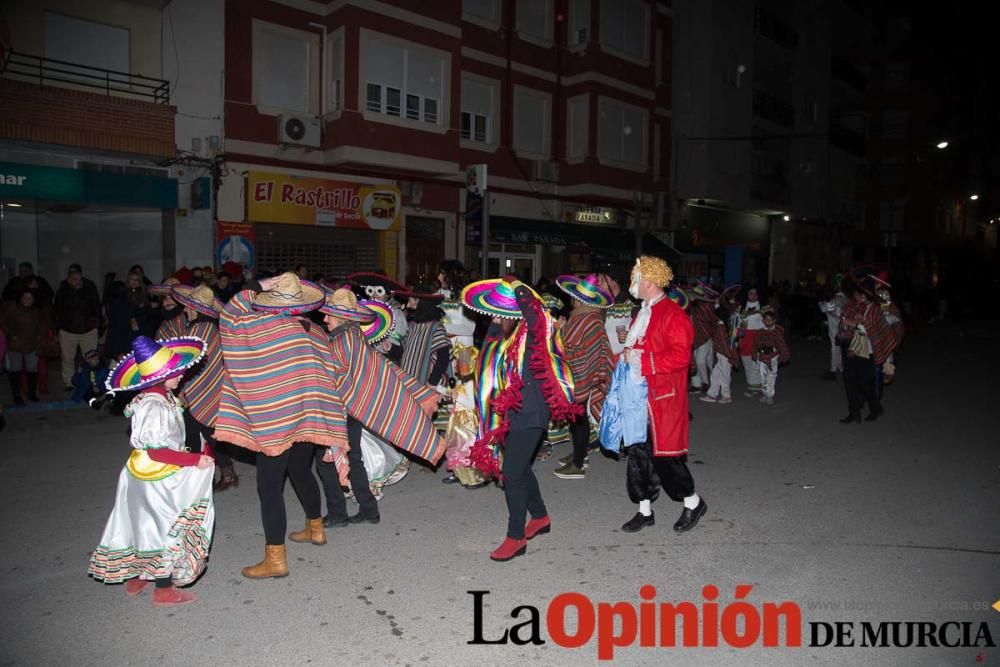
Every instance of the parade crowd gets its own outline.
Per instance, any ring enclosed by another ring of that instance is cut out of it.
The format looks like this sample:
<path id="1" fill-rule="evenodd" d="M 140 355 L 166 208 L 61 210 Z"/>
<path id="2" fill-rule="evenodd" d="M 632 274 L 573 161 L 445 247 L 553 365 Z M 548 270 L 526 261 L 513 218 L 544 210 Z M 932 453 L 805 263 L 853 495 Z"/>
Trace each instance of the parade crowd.
<path id="1" fill-rule="evenodd" d="M 750 286 L 679 285 L 666 261 L 645 255 L 635 261 L 625 290 L 610 274 L 566 275 L 533 287 L 512 275 L 472 282 L 460 262 L 444 261 L 434 284 L 404 285 L 379 272 L 357 273 L 340 280 L 310 280 L 306 268 L 248 279 L 239 265 L 179 271 L 156 285 L 134 266 L 123 283 L 108 275 L 102 297 L 76 264 L 55 291 L 26 264 L 4 290 L 0 339 L 14 404 L 38 400 L 48 359 L 60 359 L 64 390 L 97 409 L 119 409 L 130 422 L 131 453 L 119 477 L 114 508 L 90 560 L 89 574 L 106 583 L 123 583 L 130 597 L 152 585 L 154 605 L 185 604 L 197 599 L 189 588 L 205 571 L 215 525 L 214 495 L 240 484 L 233 458 L 254 463 L 265 543 L 262 561 L 242 569 L 248 579 L 288 576 L 286 541 L 325 545 L 327 529 L 381 521 L 378 502 L 385 490 L 418 466 L 447 468 L 445 482 L 471 489 L 502 486 L 507 509 L 506 534 L 489 556 L 498 563 L 526 554 L 528 541 L 553 529 L 532 465 L 563 442 L 573 445 L 553 473 L 563 480 L 584 480 L 593 451 L 626 459 L 625 488 L 636 512 L 620 528 L 631 533 L 656 525 L 652 507 L 662 491 L 681 507 L 673 531 L 694 529 L 708 508 L 687 465 L 691 396 L 718 406 L 733 402 L 733 374 L 745 375 L 744 396 L 769 406 L 776 401 L 780 369 L 791 360 L 790 342 L 779 311 Z M 814 314 L 825 318 L 830 345 L 829 379 L 843 378 L 848 407 L 845 425 L 880 418 L 883 387 L 893 380 L 905 326 L 883 273 L 861 266 L 837 280 Z M 283 487 L 288 476 L 305 515 L 302 529 L 288 532 Z M 350 514 L 348 496 L 359 506 Z"/>

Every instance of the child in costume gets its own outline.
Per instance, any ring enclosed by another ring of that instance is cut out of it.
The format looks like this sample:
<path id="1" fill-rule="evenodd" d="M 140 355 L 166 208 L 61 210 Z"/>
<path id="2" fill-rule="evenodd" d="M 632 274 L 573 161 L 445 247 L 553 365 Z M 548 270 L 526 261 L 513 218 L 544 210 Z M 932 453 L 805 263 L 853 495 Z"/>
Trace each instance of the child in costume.
<path id="1" fill-rule="evenodd" d="M 125 413 L 131 420 L 130 442 L 133 451 L 119 477 L 115 504 L 98 545 L 92 554 L 88 571 L 94 578 L 105 583 L 125 583 L 126 595 L 135 597 L 154 581 L 153 604 L 159 606 L 186 604 L 196 601 L 196 594 L 177 588 L 193 583 L 204 570 L 210 547 L 215 516 L 212 492 L 214 463 L 211 455 L 185 452 L 185 431 L 181 405 L 174 394 L 184 372 L 202 359 L 205 347 L 203 340 L 193 337 L 176 338 L 157 342 L 140 335 L 132 343 L 132 350 L 111 372 L 106 384 L 108 391 L 140 391 L 128 405 Z"/>
<path id="2" fill-rule="evenodd" d="M 762 395 L 759 402 L 769 405 L 773 404 L 774 395 L 779 363 L 787 362 L 790 358 L 790 354 L 783 327 L 777 324 L 774 311 L 769 306 L 765 306 L 762 312 L 764 328 L 757 330 L 754 337 L 753 358 L 758 366 L 762 382 Z"/>
<path id="3" fill-rule="evenodd" d="M 710 385 L 707 393 L 699 399 L 705 402 L 726 404 L 731 403 L 731 376 L 732 370 L 740 365 L 738 350 L 733 344 L 728 332 L 726 322 L 730 315 L 727 309 L 721 305 L 717 305 L 715 312 L 717 319 L 715 325 L 711 331 L 711 338 L 716 359 L 710 373 Z"/>
<path id="4" fill-rule="evenodd" d="M 104 388 L 109 372 L 108 368 L 100 358 L 97 350 L 89 350 L 84 355 L 84 364 L 77 370 L 72 379 L 74 391 L 71 399 L 78 403 L 85 403 L 94 398 L 98 398 L 104 394 Z"/>
<path id="5" fill-rule="evenodd" d="M 467 488 L 479 488 L 488 484 L 482 474 L 472 463 L 470 456 L 477 437 L 479 424 L 476 408 L 474 373 L 478 352 L 475 347 L 459 346 L 453 349 L 455 360 L 453 386 L 450 393 L 453 407 L 450 414 L 445 435 L 447 468 L 452 474 L 442 481 L 449 484 L 458 483 Z"/>

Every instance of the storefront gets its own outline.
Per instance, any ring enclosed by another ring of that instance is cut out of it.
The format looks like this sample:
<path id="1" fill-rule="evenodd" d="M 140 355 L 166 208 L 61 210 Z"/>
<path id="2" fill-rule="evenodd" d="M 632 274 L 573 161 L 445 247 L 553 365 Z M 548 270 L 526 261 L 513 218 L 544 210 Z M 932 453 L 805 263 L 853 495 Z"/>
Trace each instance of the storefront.
<path id="1" fill-rule="evenodd" d="M 172 270 L 175 232 L 174 222 L 178 189 L 176 180 L 156 173 L 167 171 L 126 165 L 78 161 L 78 169 L 0 161 L 0 258 L 3 264 L 4 281 L 14 274 L 20 262 L 32 262 L 37 273 L 57 286 L 71 264 L 80 264 L 88 278 L 101 285 L 106 274 L 114 273 L 122 280 L 130 267 L 139 263 L 151 279 L 159 280 L 167 269 Z"/>
<path id="2" fill-rule="evenodd" d="M 290 270 L 303 263 L 310 274 L 341 278 L 352 272 L 380 269 L 395 277 L 398 263 L 397 257 L 402 204 L 399 188 L 392 183 L 366 183 L 271 171 L 259 171 L 250 169 L 245 177 L 245 230 L 234 229 L 234 223 L 220 222 L 219 254 L 239 252 L 252 258 L 258 270 Z M 226 238 L 221 232 L 223 225 L 232 230 L 232 236 Z M 220 209 L 220 220 L 225 213 Z"/>

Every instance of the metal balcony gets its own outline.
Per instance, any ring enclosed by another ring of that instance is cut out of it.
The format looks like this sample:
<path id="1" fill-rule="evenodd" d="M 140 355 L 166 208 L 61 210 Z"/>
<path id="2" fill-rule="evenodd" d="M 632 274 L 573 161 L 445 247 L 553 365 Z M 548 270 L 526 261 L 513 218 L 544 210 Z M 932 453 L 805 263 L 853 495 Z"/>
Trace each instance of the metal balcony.
<path id="1" fill-rule="evenodd" d="M 169 81 L 135 74 L 104 69 L 21 53 L 12 50 L 7 52 L 0 66 L 0 77 L 33 82 L 43 85 L 49 85 L 71 88 L 81 88 L 102 91 L 108 96 L 129 97 L 149 100 L 158 104 L 169 105 Z"/>

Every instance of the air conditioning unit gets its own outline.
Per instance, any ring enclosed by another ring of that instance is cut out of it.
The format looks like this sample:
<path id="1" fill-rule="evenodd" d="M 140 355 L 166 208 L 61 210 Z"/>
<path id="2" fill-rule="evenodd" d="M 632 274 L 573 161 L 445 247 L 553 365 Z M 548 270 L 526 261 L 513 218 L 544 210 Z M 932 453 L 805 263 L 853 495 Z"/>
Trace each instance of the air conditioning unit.
<path id="1" fill-rule="evenodd" d="M 547 161 L 537 160 L 533 162 L 532 175 L 532 180 L 546 182 L 559 183 L 559 163 L 552 161 Z"/>
<path id="2" fill-rule="evenodd" d="M 281 114 L 278 118 L 278 140 L 280 144 L 304 146 L 315 148 L 319 148 L 321 144 L 321 123 L 319 118 L 305 115 Z"/>

